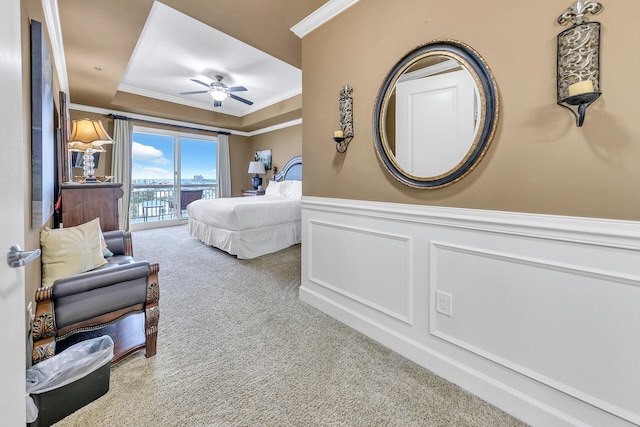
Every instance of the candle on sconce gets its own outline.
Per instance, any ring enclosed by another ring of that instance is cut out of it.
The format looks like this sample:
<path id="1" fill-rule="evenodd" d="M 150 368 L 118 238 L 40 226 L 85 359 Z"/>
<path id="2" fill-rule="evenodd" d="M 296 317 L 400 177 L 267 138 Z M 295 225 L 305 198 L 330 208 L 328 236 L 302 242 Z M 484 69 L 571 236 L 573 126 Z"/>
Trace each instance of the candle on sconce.
<path id="1" fill-rule="evenodd" d="M 569 96 L 574 96 L 586 93 L 594 92 L 594 88 L 592 80 L 584 80 L 586 81 L 581 81 L 573 84 L 568 87 Z"/>
<path id="2" fill-rule="evenodd" d="M 342 130 L 338 130 L 334 132 L 334 137 L 337 138 L 343 138 L 344 136 L 344 134 Z"/>

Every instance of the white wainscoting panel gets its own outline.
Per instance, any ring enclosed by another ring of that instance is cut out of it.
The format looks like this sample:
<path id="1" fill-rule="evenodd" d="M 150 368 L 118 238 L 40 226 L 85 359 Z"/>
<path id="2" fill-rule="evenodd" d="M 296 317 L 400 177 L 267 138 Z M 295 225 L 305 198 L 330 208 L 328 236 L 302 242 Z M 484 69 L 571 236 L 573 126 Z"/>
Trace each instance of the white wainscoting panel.
<path id="1" fill-rule="evenodd" d="M 303 197 L 303 254 L 301 299 L 533 425 L 593 425 L 621 426 L 640 425 L 640 222 L 579 218 Z M 436 311 L 436 291 L 451 294 L 451 317 Z"/>
<path id="2" fill-rule="evenodd" d="M 343 296 L 408 324 L 412 324 L 411 305 L 411 266 L 412 254 L 410 237 L 366 228 L 342 225 L 330 222 L 310 220 L 309 225 L 309 251 L 319 262 L 310 265 L 309 280 L 316 284 Z"/>

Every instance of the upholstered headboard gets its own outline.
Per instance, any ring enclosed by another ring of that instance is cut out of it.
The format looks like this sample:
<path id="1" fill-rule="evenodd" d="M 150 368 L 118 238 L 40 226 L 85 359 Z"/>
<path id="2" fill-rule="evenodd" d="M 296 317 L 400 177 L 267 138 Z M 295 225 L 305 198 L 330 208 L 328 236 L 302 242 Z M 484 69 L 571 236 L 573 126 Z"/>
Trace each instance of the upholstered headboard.
<path id="1" fill-rule="evenodd" d="M 287 161 L 280 172 L 274 174 L 274 181 L 295 180 L 302 181 L 302 156 L 295 156 Z"/>

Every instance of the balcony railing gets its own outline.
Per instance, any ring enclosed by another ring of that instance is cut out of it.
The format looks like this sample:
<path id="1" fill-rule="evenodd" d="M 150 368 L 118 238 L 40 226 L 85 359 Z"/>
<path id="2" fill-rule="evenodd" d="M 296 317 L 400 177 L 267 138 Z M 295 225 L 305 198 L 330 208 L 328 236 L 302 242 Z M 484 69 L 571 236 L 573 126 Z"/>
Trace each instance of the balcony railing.
<path id="1" fill-rule="evenodd" d="M 187 218 L 188 216 L 186 209 L 179 209 L 180 205 L 178 199 L 175 189 L 172 185 L 164 184 L 150 184 L 146 185 L 132 185 L 129 216 L 132 224 L 145 222 Z M 183 184 L 181 187 L 181 192 L 202 190 L 202 199 L 212 199 L 216 197 L 216 184 Z"/>

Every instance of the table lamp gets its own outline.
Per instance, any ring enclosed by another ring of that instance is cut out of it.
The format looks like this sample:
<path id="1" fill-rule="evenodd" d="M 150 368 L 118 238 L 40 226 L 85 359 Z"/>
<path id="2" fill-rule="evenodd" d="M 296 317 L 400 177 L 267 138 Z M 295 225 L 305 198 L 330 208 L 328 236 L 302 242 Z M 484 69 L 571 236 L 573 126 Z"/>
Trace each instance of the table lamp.
<path id="1" fill-rule="evenodd" d="M 71 134 L 69 138 L 68 145 L 69 151 L 83 152 L 84 165 L 83 167 L 84 183 L 98 183 L 95 177 L 94 162 L 94 153 L 107 151 L 103 148 L 103 144 L 113 144 L 115 142 L 106 132 L 100 120 L 81 119 L 83 120 L 73 120 Z"/>
<path id="2" fill-rule="evenodd" d="M 252 161 L 249 165 L 248 173 L 255 173 L 254 177 L 252 177 L 252 184 L 255 191 L 262 183 L 262 178 L 258 174 L 265 174 L 265 170 L 264 163 L 257 161 Z"/>

